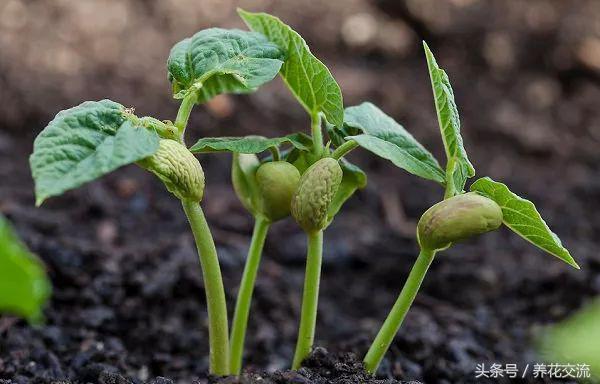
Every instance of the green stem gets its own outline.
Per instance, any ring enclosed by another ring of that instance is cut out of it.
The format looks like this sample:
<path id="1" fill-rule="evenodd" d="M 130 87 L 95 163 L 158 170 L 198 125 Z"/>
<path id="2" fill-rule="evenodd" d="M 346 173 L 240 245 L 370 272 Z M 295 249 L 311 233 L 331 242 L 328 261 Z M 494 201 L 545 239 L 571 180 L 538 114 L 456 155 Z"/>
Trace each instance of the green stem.
<path id="1" fill-rule="evenodd" d="M 230 342 L 231 358 L 231 366 L 230 373 L 235 375 L 239 374 L 241 370 L 245 336 L 255 282 L 263 248 L 270 224 L 268 219 L 258 216 L 255 222 L 252 238 L 239 290 L 233 319 Z"/>
<path id="2" fill-rule="evenodd" d="M 180 137 L 183 138 L 188 121 L 192 110 L 196 102 L 196 92 L 191 91 L 184 97 L 179 108 L 174 125 L 176 126 L 179 132 Z"/>
<path id="3" fill-rule="evenodd" d="M 358 143 L 354 140 L 351 140 L 344 142 L 341 146 L 337 147 L 332 154 L 333 158 L 338 160 L 347 154 L 354 149 L 358 147 Z"/>
<path id="4" fill-rule="evenodd" d="M 387 351 L 399 329 L 418 291 L 427 271 L 435 255 L 435 251 L 426 250 L 422 249 L 410 273 L 398 298 L 363 360 L 367 371 L 372 374 L 375 373 L 384 355 Z"/>
<path id="5" fill-rule="evenodd" d="M 300 322 L 297 343 L 292 367 L 293 371 L 298 369 L 303 361 L 310 353 L 313 346 L 318 304 L 319 287 L 321 271 L 323 240 L 323 231 L 320 230 L 315 232 L 307 233 L 307 257 L 303 296 Z"/>
<path id="6" fill-rule="evenodd" d="M 139 119 L 140 123 L 144 126 L 148 128 L 154 129 L 162 138 L 177 140 L 178 138 L 178 129 L 172 125 L 167 124 L 153 117 L 146 116 Z"/>
<path id="7" fill-rule="evenodd" d="M 275 161 L 280 161 L 281 155 L 278 147 L 274 146 L 272 147 L 270 147 L 269 150 L 271 153 L 274 162 Z"/>
<path id="8" fill-rule="evenodd" d="M 452 181 L 452 171 L 454 168 L 454 164 L 455 160 L 453 157 L 449 157 L 448 162 L 446 168 L 446 184 L 444 194 L 444 200 L 454 196 L 456 193 L 454 185 Z"/>
<path id="9" fill-rule="evenodd" d="M 228 323 L 225 295 L 219 263 L 214 242 L 200 204 L 194 201 L 182 201 L 183 208 L 190 224 L 194 237 L 199 255 L 200 262 L 203 275 L 207 305 L 209 325 L 210 365 L 210 370 L 212 374 L 223 376 L 229 374 L 229 356 Z"/>
<path id="10" fill-rule="evenodd" d="M 324 147 L 323 142 L 323 138 L 321 124 L 321 117 L 318 113 L 311 115 L 311 131 L 313 142 L 313 153 L 320 156 L 323 152 Z"/>

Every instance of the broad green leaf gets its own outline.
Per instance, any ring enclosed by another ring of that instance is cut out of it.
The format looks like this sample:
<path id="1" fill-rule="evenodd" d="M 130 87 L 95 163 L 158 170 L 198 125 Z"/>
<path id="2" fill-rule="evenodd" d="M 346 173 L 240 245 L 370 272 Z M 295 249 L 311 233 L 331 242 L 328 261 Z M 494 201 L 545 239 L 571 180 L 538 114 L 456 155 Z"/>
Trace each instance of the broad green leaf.
<path id="1" fill-rule="evenodd" d="M 260 136 L 228 137 L 208 137 L 202 138 L 189 149 L 194 153 L 220 152 L 225 151 L 240 153 L 253 154 L 262 152 L 272 147 L 279 147 L 280 145 L 288 143 L 302 150 L 310 150 L 303 137 L 297 134 L 276 138 L 268 138 Z"/>
<path id="2" fill-rule="evenodd" d="M 566 248 L 564 248 L 559 238 L 552 232 L 538 212 L 534 204 L 530 201 L 522 198 L 511 192 L 505 184 L 493 181 L 490 177 L 485 177 L 479 179 L 471 185 L 470 190 L 475 191 L 495 201 L 502 209 L 504 224 L 516 233 L 534 245 L 551 254 L 559 258 L 570 265 L 578 269 L 579 267 Z"/>
<path id="3" fill-rule="evenodd" d="M 196 104 L 202 104 L 208 101 L 214 97 L 221 94 L 248 94 L 256 91 L 258 87 L 250 88 L 242 84 L 233 76 L 221 76 L 212 76 L 202 83 L 202 87 L 199 83 L 193 86 L 196 93 Z M 173 87 L 175 99 L 183 99 L 186 95 L 189 89 L 181 89 L 177 86 Z"/>
<path id="4" fill-rule="evenodd" d="M 353 139 L 362 147 L 381 157 L 391 161 L 397 166 L 415 175 L 444 184 L 445 180 L 444 172 L 433 155 L 422 146 L 415 138 L 393 119 L 371 103 L 366 102 L 356 106 L 346 108 L 344 126 L 345 132 L 354 131 L 354 135 L 344 138 L 348 140 Z"/>
<path id="5" fill-rule="evenodd" d="M 365 187 L 367 183 L 367 175 L 357 166 L 342 158 L 339 162 L 343 172 L 342 180 L 337 192 L 330 205 L 328 211 L 328 220 L 331 221 L 341 208 L 344 203 L 354 194 L 357 189 L 361 189 Z"/>
<path id="6" fill-rule="evenodd" d="M 323 113 L 328 122 L 341 127 L 343 120 L 343 102 L 340 88 L 327 67 L 311 53 L 308 46 L 301 36 L 278 18 L 265 13 L 250 13 L 238 8 L 238 13 L 251 30 L 264 34 L 268 39 L 276 44 L 285 52 L 286 59 L 280 70 L 280 74 L 290 90 L 311 116 Z"/>
<path id="7" fill-rule="evenodd" d="M 446 175 L 446 198 L 462 193 L 467 179 L 475 175 L 475 170 L 469 160 L 463 145 L 463 141 L 460 132 L 460 121 L 457 107 L 455 102 L 454 95 L 448 76 L 444 70 L 440 69 L 432 53 L 426 43 L 423 42 L 426 57 L 433 91 L 435 105 L 439 124 L 447 158 Z"/>
<path id="8" fill-rule="evenodd" d="M 109 100 L 88 101 L 70 109 L 61 111 L 35 139 L 33 153 L 30 157 L 30 164 L 33 178 L 35 182 L 36 204 L 40 206 L 47 197 L 56 196 L 96 179 L 122 166 L 136 162 L 155 153 L 158 148 L 159 138 L 156 132 L 134 124 L 127 116 L 125 108 L 121 105 Z"/>
<path id="9" fill-rule="evenodd" d="M 42 310 L 51 293 L 51 285 L 44 268 L 40 261 L 35 257 L 19 239 L 5 218 L 0 214 L 0 313 L 11 313 L 25 318 L 31 322 L 39 322 L 42 318 Z"/>
<path id="10" fill-rule="evenodd" d="M 258 33 L 232 29 L 210 28 L 197 33 L 190 38 L 186 38 L 172 47 L 167 63 L 169 78 L 173 85 L 173 90 L 177 98 L 181 98 L 187 91 L 197 91 L 197 102 L 202 103 L 220 93 L 243 93 L 252 92 L 258 87 L 271 80 L 277 75 L 282 64 L 282 50 Z"/>
<path id="11" fill-rule="evenodd" d="M 255 216 L 259 211 L 260 204 L 259 199 L 259 191 L 255 175 L 260 163 L 258 157 L 254 154 L 238 153 L 234 152 L 232 162 L 232 171 L 231 173 L 234 190 L 239 199 L 247 210 Z"/>

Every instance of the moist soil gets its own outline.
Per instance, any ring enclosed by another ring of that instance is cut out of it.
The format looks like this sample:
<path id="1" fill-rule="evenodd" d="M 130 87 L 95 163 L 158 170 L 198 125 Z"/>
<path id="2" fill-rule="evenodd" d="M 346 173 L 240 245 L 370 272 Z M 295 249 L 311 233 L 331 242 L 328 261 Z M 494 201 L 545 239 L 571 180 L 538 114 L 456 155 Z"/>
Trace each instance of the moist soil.
<path id="1" fill-rule="evenodd" d="M 441 188 L 415 178 L 363 152 L 349 158 L 369 172 L 369 186 L 351 199 L 326 233 L 316 343 L 318 347 L 297 373 L 289 370 L 297 329 L 304 271 L 305 238 L 290 218 L 274 225 L 268 237 L 256 287 L 247 336 L 244 374 L 240 377 L 209 377 L 206 308 L 200 269 L 191 235 L 178 202 L 150 175 L 132 165 L 34 209 L 33 187 L 27 163 L 33 139 L 56 111 L 55 104 L 74 105 L 92 95 L 56 91 L 47 103 L 22 104 L 31 110 L 12 109 L 10 118 L 0 120 L 0 211 L 10 219 L 28 246 L 44 260 L 55 288 L 42 325 L 32 326 L 11 316 L 0 317 L 0 383 L 394 383 L 414 381 L 429 383 L 482 383 L 474 377 L 477 365 L 516 363 L 521 371 L 529 364 L 529 374 L 517 381 L 526 383 L 555 382 L 531 375 L 532 365 L 543 361 L 535 352 L 534 341 L 546 325 L 561 320 L 600 293 L 600 150 L 599 74 L 590 57 L 579 58 L 561 32 L 566 18 L 585 29 L 587 2 L 534 2 L 555 11 L 541 29 L 523 22 L 516 2 L 491 2 L 457 11 L 450 24 L 389 1 L 364 2 L 378 18 L 408 30 L 409 42 L 403 51 L 390 51 L 389 46 L 354 47 L 342 36 L 332 42 L 319 23 L 310 28 L 316 10 L 286 14 L 286 6 L 279 11 L 304 34 L 333 69 L 350 106 L 368 98 L 399 120 L 439 157 L 443 156 L 419 39 L 424 36 L 449 71 L 461 110 L 465 144 L 478 173 L 506 182 L 513 190 L 533 200 L 581 266 L 580 272 L 541 252 L 505 229 L 458 245 L 437 255 L 411 310 L 375 378 L 365 374 L 360 361 L 397 296 L 417 254 L 413 227 L 420 214 L 442 197 Z M 257 133 L 270 136 L 304 128 L 307 119 L 279 83 L 251 96 L 226 98 L 194 113 L 190 130 L 192 136 Z M 203 204 L 218 247 L 230 311 L 233 306 L 253 223 L 234 196 L 228 180 L 229 155 L 201 155 L 208 185 Z M 93 85 L 89 92 L 133 103 L 137 82 L 124 80 L 105 68 L 91 68 L 95 78 L 78 79 Z M 167 88 L 162 82 L 158 88 L 138 96 L 157 106 L 158 117 L 174 115 L 174 103 L 158 96 Z M 27 93 L 3 71 L 1 77 L 6 99 L 19 100 Z M 332 2 L 332 9 L 344 8 L 342 3 Z M 504 376 L 492 382 L 513 382 Z"/>

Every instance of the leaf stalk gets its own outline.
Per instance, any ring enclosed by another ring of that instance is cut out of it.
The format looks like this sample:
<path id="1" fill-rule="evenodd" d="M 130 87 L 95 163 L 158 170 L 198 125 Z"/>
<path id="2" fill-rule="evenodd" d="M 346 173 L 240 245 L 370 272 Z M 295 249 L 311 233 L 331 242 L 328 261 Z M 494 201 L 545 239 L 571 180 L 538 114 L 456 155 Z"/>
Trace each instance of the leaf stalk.
<path id="1" fill-rule="evenodd" d="M 333 158 L 338 160 L 346 155 L 354 149 L 358 147 L 358 143 L 354 140 L 350 140 L 345 142 L 340 146 L 335 149 L 332 154 Z"/>
<path id="2" fill-rule="evenodd" d="M 183 140 L 184 135 L 187 124 L 192 110 L 196 102 L 197 96 L 195 91 L 189 91 L 182 100 L 180 107 L 178 111 L 174 125 L 178 129 L 181 140 Z"/>

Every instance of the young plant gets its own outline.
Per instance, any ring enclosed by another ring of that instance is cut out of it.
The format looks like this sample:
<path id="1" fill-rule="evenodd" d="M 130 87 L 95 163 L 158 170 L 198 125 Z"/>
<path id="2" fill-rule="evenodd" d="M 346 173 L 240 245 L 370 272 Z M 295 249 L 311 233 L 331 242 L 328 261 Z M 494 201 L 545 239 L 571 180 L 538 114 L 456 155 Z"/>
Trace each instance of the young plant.
<path id="1" fill-rule="evenodd" d="M 235 192 L 243 205 L 254 217 L 254 228 L 236 302 L 230 337 L 230 370 L 232 374 L 239 374 L 241 370 L 245 338 L 253 292 L 264 244 L 271 224 L 289 216 L 291 207 L 291 200 L 300 180 L 300 173 L 296 167 L 281 157 L 279 146 L 291 143 L 293 147 L 308 150 L 311 140 L 307 135 L 293 134 L 285 137 L 268 139 L 261 136 L 203 138 L 190 148 L 194 153 L 233 152 L 231 177 Z M 256 154 L 270 150 L 272 155 L 261 162 Z"/>
<path id="2" fill-rule="evenodd" d="M 40 206 L 48 197 L 56 196 L 94 180 L 124 165 L 135 163 L 156 175 L 170 192 L 180 200 L 190 225 L 198 250 L 205 288 L 209 321 L 210 373 L 224 376 L 230 372 L 227 310 L 219 263 L 213 239 L 200 204 L 204 190 L 204 175 L 199 162 L 185 145 L 185 130 L 194 105 L 200 104 L 221 93 L 248 93 L 275 77 L 282 64 L 282 50 L 259 33 L 211 28 L 183 40 L 173 47 L 168 58 L 168 76 L 172 85 L 174 97 L 181 102 L 175 122 L 161 121 L 151 117 L 137 117 L 132 110 L 110 100 L 88 101 L 68 110 L 60 111 L 36 139 L 30 162 L 33 177 L 35 181 L 36 203 Z"/>
<path id="3" fill-rule="evenodd" d="M 312 196 L 321 203 L 319 209 L 313 212 L 318 215 L 311 227 L 302 226 L 307 230 L 308 246 L 307 271 L 300 328 L 294 364 L 295 369 L 310 351 L 314 337 L 322 248 L 322 230 L 333 217 L 330 207 L 337 210 L 348 197 L 359 187 L 364 187 L 366 180 L 362 171 L 348 164 L 345 174 L 336 159 L 323 159 L 331 154 L 324 144 L 321 124 L 323 117 L 336 124 L 343 124 L 343 109 L 341 91 L 325 65 L 312 55 L 303 39 L 289 27 L 276 18 L 266 14 L 254 14 L 239 10 L 240 15 L 251 29 L 264 35 L 284 52 L 285 59 L 280 71 L 281 76 L 292 92 L 308 112 L 311 118 L 310 136 L 298 133 L 281 138 L 269 139 L 257 136 L 201 139 L 191 150 L 196 152 L 225 151 L 234 152 L 232 171 L 233 183 L 238 196 L 244 205 L 255 217 L 255 228 L 238 296 L 232 329 L 231 342 L 232 358 L 231 363 L 232 373 L 240 372 L 244 339 L 253 287 L 264 240 L 270 222 L 288 216 L 291 209 L 296 217 L 299 211 L 308 216 L 308 208 L 300 206 L 299 200 L 306 200 L 308 189 L 317 188 L 315 177 L 324 171 L 321 161 L 336 171 L 327 187 L 326 197 Z M 261 163 L 255 155 L 269 149 L 273 155 L 272 160 Z M 278 147 L 286 143 L 293 146 L 282 158 Z M 344 177 L 346 181 L 344 191 L 339 196 L 336 192 Z M 287 179 L 285 184 L 278 174 L 284 174 Z M 299 194 L 299 190 L 307 191 Z"/>
<path id="4" fill-rule="evenodd" d="M 51 294 L 51 284 L 46 274 L 45 268 L 39 259 L 28 250 L 18 237 L 6 219 L 0 213 L 0 313 L 10 313 L 24 318 L 31 323 L 38 323 L 43 320 L 42 313 L 43 308 Z"/>
<path id="5" fill-rule="evenodd" d="M 447 77 L 426 48 L 438 114 L 448 160 L 445 172 L 433 156 L 400 125 L 372 104 L 366 103 L 344 109 L 340 88 L 327 67 L 312 54 L 302 37 L 276 17 L 262 13 L 251 13 L 239 10 L 239 14 L 253 32 L 215 28 L 204 30 L 176 44 L 169 54 L 168 71 L 175 99 L 182 100 L 175 122 L 160 121 L 152 117 L 137 117 L 132 110 L 112 101 L 85 102 L 76 107 L 60 112 L 36 138 L 30 162 L 35 183 L 37 204 L 94 180 L 124 165 L 135 163 L 156 175 L 170 192 L 181 201 L 197 245 L 205 286 L 209 320 L 210 373 L 221 375 L 240 372 L 250 304 L 263 246 L 271 223 L 292 215 L 307 236 L 307 260 L 298 338 L 292 368 L 297 369 L 310 352 L 314 341 L 323 246 L 323 233 L 347 199 L 366 184 L 366 174 L 343 157 L 359 146 L 417 176 L 437 182 L 446 188 L 445 201 L 431 208 L 420 221 L 418 235 L 422 251 L 397 303 L 365 359 L 367 370 L 374 372 L 411 303 L 435 252 L 448 247 L 457 240 L 497 228 L 502 221 L 529 241 L 577 266 L 568 253 L 549 230 L 531 203 L 514 195 L 503 185 L 486 178 L 479 180 L 471 186 L 472 193 L 463 194 L 466 179 L 475 175 L 460 139 L 458 115 Z M 248 93 L 274 78 L 277 72 L 311 118 L 310 134 L 296 133 L 277 138 L 259 136 L 202 138 L 188 149 L 185 145 L 185 130 L 193 107 L 221 93 Z M 232 179 L 238 198 L 255 219 L 255 226 L 236 304 L 230 344 L 225 296 L 216 249 L 200 204 L 204 191 L 204 173 L 194 153 L 233 152 Z M 268 150 L 272 155 L 261 160 L 256 155 Z M 329 142 L 324 142 L 323 123 L 327 128 Z"/>
<path id="6" fill-rule="evenodd" d="M 298 337 L 292 368 L 297 369 L 310 352 L 314 341 L 323 245 L 323 232 L 332 221 L 345 201 L 353 195 L 356 190 L 366 185 L 366 175 L 360 169 L 343 158 L 347 153 L 360 146 L 392 162 L 397 166 L 425 178 L 443 182 L 444 173 L 435 160 L 405 129 L 370 103 L 344 110 L 341 89 L 325 65 L 314 56 L 301 36 L 278 18 L 264 13 L 250 13 L 239 9 L 239 14 L 251 30 L 262 33 L 285 52 L 285 60 L 279 73 L 291 92 L 307 112 L 311 120 L 310 143 L 304 147 L 297 145 L 287 153 L 285 160 L 294 164 L 302 175 L 291 203 L 292 215 L 307 235 L 307 259 Z M 325 145 L 323 136 L 323 123 L 327 124 L 330 141 Z"/>
<path id="7" fill-rule="evenodd" d="M 458 112 L 447 74 L 439 68 L 428 46 L 424 43 L 425 52 L 432 85 L 438 120 L 447 157 L 447 163 L 444 182 L 445 188 L 444 200 L 429 208 L 420 218 L 417 228 L 417 238 L 421 250 L 400 294 L 364 359 L 365 368 L 371 373 L 375 373 L 384 355 L 388 349 L 415 297 L 427 271 L 436 253 L 449 248 L 456 242 L 487 232 L 495 230 L 503 223 L 510 229 L 536 246 L 578 269 L 579 267 L 557 237 L 548 227 L 532 203 L 512 193 L 506 185 L 494 181 L 487 177 L 481 178 L 472 184 L 468 193 L 463 192 L 467 179 L 474 176 L 475 170 L 469 161 L 462 142 Z"/>
<path id="8" fill-rule="evenodd" d="M 253 31 L 261 33 L 284 52 L 285 59 L 279 73 L 290 91 L 310 116 L 311 121 L 310 134 L 296 133 L 277 138 L 267 138 L 260 136 L 203 138 L 190 148 L 192 152 L 233 152 L 232 178 L 235 190 L 244 207 L 255 216 L 255 228 L 238 296 L 231 337 L 232 373 L 238 373 L 241 367 L 244 338 L 251 298 L 262 247 L 269 225 L 275 219 L 268 216 L 266 211 L 270 206 L 281 207 L 281 219 L 290 212 L 307 235 L 307 260 L 298 338 L 292 368 L 297 369 L 310 352 L 314 341 L 323 245 L 323 232 L 347 200 L 359 189 L 366 186 L 366 174 L 343 157 L 360 146 L 414 174 L 443 184 L 445 174 L 433 156 L 418 143 L 403 127 L 370 103 L 344 109 L 340 87 L 324 64 L 314 56 L 301 36 L 276 17 L 263 13 L 251 13 L 239 9 L 240 16 Z M 282 185 L 281 177 L 267 176 L 284 172 L 289 182 Z M 269 150 L 271 156 L 260 161 L 256 154 Z M 330 141 L 325 143 L 323 135 L 323 122 L 327 127 Z M 301 176 L 300 180 L 287 164 L 293 164 Z M 290 190 L 297 182 L 297 187 L 290 202 Z M 292 145 L 289 149 L 279 151 L 282 145 Z"/>
<path id="9" fill-rule="evenodd" d="M 285 161 L 278 160 L 266 162 L 261 165 L 255 154 L 234 154 L 232 173 L 232 181 L 236 192 L 242 202 L 247 201 L 246 207 L 254 215 L 255 223 L 250 246 L 239 290 L 235 308 L 230 341 L 231 351 L 231 374 L 239 374 L 241 370 L 244 343 L 252 296 L 263 247 L 267 233 L 271 223 L 289 216 L 291 199 L 300 179 L 300 174 L 296 167 Z"/>

